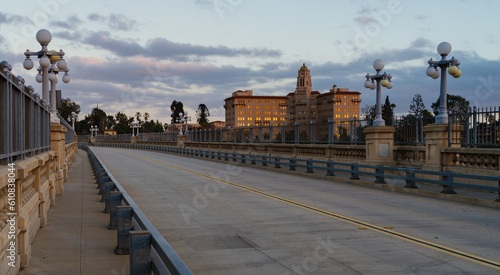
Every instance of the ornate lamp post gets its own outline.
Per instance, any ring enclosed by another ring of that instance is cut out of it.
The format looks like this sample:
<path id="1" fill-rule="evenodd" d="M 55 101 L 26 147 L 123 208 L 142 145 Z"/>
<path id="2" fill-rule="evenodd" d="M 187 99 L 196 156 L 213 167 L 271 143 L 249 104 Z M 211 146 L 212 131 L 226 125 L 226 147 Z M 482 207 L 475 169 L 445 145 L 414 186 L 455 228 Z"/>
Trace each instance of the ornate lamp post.
<path id="1" fill-rule="evenodd" d="M 378 72 L 374 75 L 366 74 L 366 80 L 364 84 L 365 88 L 369 88 L 372 90 L 376 88 L 376 117 L 373 123 L 373 126 L 385 126 L 385 122 L 382 117 L 381 106 L 381 86 L 385 87 L 390 90 L 393 86 L 392 80 L 392 76 L 384 72 L 384 74 L 380 74 L 381 70 L 383 69 L 385 65 L 383 59 L 376 59 L 373 64 L 373 68 Z"/>
<path id="2" fill-rule="evenodd" d="M 99 130 L 97 126 L 95 125 L 93 126 L 91 126 L 90 131 L 91 132 L 91 136 L 92 138 L 97 136 L 97 131 Z"/>
<path id="3" fill-rule="evenodd" d="M 140 127 L 141 127 L 138 122 L 133 121 L 135 122 L 131 123 L 130 129 L 131 127 L 133 131 L 132 136 L 138 136 Z M 134 129 L 137 129 L 137 133 L 136 135 Z"/>
<path id="4" fill-rule="evenodd" d="M 69 115 L 67 119 L 69 121 L 67 122 L 72 122 L 72 127 L 74 131 L 75 127 L 75 122 L 78 116 L 75 112 L 72 112 L 71 115 Z"/>
<path id="5" fill-rule="evenodd" d="M 187 133 L 188 129 L 188 121 L 191 121 L 191 117 L 189 115 L 188 117 L 188 112 L 185 112 L 185 114 L 181 113 L 179 113 L 179 116 L 178 121 L 180 124 L 180 130 L 179 135 L 183 135 L 182 127 L 182 123 L 185 122 L 186 124 L 186 128 L 185 133 Z"/>
<path id="6" fill-rule="evenodd" d="M 68 83 L 70 79 L 68 72 L 67 64 L 63 57 L 65 54 L 62 50 L 58 51 L 48 51 L 47 47 L 53 37 L 47 29 L 42 29 L 37 32 L 36 37 L 37 41 L 41 44 L 42 48 L 39 52 L 30 52 L 28 49 L 24 54 L 26 58 L 23 64 L 25 69 L 30 70 L 34 67 L 34 62 L 29 58 L 33 55 L 39 58 L 40 67 L 38 69 L 39 74 L 36 77 L 36 81 L 42 84 L 43 99 L 47 102 L 51 102 L 51 122 L 58 122 L 56 107 L 56 91 L 57 75 L 60 71 L 64 71 L 65 73 L 62 79 L 64 83 Z M 51 88 L 49 91 L 49 80 L 51 84 Z M 53 92 L 51 96 L 50 90 Z"/>
<path id="7" fill-rule="evenodd" d="M 437 68 L 441 68 L 440 100 L 439 113 L 436 117 L 435 122 L 437 124 L 444 123 L 448 123 L 447 104 L 447 81 L 445 69 L 448 68 L 448 73 L 455 78 L 461 77 L 461 70 L 457 67 L 461 64 L 458 60 L 453 57 L 449 60 L 445 59 L 452 50 L 451 44 L 447 42 L 442 42 L 438 45 L 437 50 L 442 57 L 440 61 L 435 61 L 431 58 L 428 62 L 429 66 L 426 71 L 426 74 L 430 77 L 434 79 L 439 78 L 440 74 Z"/>

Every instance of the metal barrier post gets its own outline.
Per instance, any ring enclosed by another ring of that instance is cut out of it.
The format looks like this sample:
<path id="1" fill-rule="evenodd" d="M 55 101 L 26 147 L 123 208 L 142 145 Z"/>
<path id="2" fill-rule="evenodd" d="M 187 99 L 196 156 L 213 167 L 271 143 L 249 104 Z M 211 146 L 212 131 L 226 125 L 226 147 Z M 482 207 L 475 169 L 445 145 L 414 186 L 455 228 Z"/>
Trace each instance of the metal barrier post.
<path id="1" fill-rule="evenodd" d="M 441 193 L 446 194 L 458 194 L 454 191 L 454 187 L 451 185 L 443 185 L 443 191 L 442 189 Z M 449 176 L 445 175 L 446 176 L 442 176 L 442 181 L 449 181 L 453 182 L 453 176 Z"/>
<path id="2" fill-rule="evenodd" d="M 380 184 L 384 184 L 386 183 L 384 177 L 384 169 L 383 167 L 380 167 L 376 168 L 376 178 L 374 183 Z"/>
<path id="3" fill-rule="evenodd" d="M 110 222 L 108 226 L 108 229 L 112 230 L 113 229 L 117 229 L 117 207 L 121 205 L 122 195 L 122 193 L 118 191 L 113 191 L 109 194 L 110 214 Z"/>
<path id="4" fill-rule="evenodd" d="M 275 164 L 274 168 L 281 168 L 280 162 L 280 158 L 279 157 L 275 157 Z"/>
<path id="5" fill-rule="evenodd" d="M 131 231 L 130 234 L 130 274 L 139 275 L 150 275 L 152 271 L 151 260 L 151 233 L 148 231 Z"/>
<path id="6" fill-rule="evenodd" d="M 133 208 L 130 206 L 117 206 L 117 245 L 114 251 L 116 255 L 125 255 L 129 254 L 130 247 L 129 240 L 129 232 L 133 229 L 132 222 L 132 216 Z"/>
<path id="7" fill-rule="evenodd" d="M 307 160 L 307 166 L 306 173 L 314 173 L 313 168 L 313 166 L 312 168 L 313 164 L 312 160 Z"/>
<path id="8" fill-rule="evenodd" d="M 295 171 L 296 169 L 296 165 L 295 167 L 296 161 L 295 159 L 290 159 L 289 162 L 289 170 L 291 171 Z"/>
<path id="9" fill-rule="evenodd" d="M 109 199 L 110 195 L 110 192 L 115 190 L 116 188 L 115 184 L 114 183 L 110 181 L 111 182 L 106 182 L 105 186 L 104 187 L 104 192 L 105 206 L 104 213 L 110 213 L 110 208 L 111 208 Z"/>
<path id="10" fill-rule="evenodd" d="M 415 177 L 415 171 L 413 170 L 409 170 L 411 171 L 406 171 L 406 183 L 405 188 L 417 189 L 418 187 L 416 186 Z"/>
<path id="11" fill-rule="evenodd" d="M 358 174 L 359 168 L 357 164 L 352 164 L 351 169 L 351 175 L 350 179 L 353 180 L 357 180 L 361 179 L 359 177 L 359 172 Z"/>
<path id="12" fill-rule="evenodd" d="M 335 176 L 334 171 L 334 164 L 330 162 L 328 164 L 327 162 L 327 167 L 328 167 L 327 171 L 326 176 Z"/>

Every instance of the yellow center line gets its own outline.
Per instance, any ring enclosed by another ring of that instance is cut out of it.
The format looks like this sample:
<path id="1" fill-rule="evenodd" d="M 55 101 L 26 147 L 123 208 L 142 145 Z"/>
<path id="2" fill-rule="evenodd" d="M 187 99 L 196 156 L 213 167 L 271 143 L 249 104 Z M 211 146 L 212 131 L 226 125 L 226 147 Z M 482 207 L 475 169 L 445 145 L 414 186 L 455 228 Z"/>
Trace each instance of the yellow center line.
<path id="1" fill-rule="evenodd" d="M 268 193 L 252 188 L 221 179 L 208 175 L 200 173 L 181 167 L 173 165 L 160 161 L 132 153 L 115 149 L 111 149 L 113 150 L 125 153 L 176 169 L 180 170 L 202 177 L 219 182 L 270 198 L 314 212 L 340 220 L 344 221 L 395 237 L 426 247 L 442 252 L 487 266 L 500 270 L 500 262 L 498 262 L 471 254 L 418 238 L 391 230 L 387 229 L 390 227 L 382 227 L 348 217 L 311 206 L 295 201 L 291 200 Z"/>

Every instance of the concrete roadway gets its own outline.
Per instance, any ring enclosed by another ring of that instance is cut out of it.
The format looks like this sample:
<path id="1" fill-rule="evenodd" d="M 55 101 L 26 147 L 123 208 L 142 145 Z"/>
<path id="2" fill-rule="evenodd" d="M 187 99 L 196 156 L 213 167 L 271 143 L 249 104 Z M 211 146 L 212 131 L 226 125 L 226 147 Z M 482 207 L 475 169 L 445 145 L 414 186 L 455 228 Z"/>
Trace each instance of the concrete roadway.
<path id="1" fill-rule="evenodd" d="M 500 272 L 500 216 L 498 210 L 468 205 L 442 200 L 389 192 L 327 180 L 306 177 L 245 166 L 237 166 L 227 163 L 147 151 L 92 147 L 94 151 L 166 239 L 195 274 L 492 274 Z"/>

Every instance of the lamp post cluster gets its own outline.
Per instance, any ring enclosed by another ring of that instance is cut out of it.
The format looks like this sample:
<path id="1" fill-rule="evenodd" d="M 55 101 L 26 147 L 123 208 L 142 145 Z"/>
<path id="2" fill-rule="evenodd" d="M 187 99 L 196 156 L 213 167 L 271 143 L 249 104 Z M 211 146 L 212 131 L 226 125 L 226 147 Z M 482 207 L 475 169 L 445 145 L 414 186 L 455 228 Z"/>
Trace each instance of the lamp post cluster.
<path id="1" fill-rule="evenodd" d="M 53 37 L 47 29 L 42 29 L 37 32 L 36 37 L 37 41 L 41 44 L 42 48 L 39 52 L 32 52 L 28 49 L 24 54 L 26 58 L 23 64 L 25 69 L 30 70 L 34 67 L 34 62 L 29 58 L 36 55 L 39 59 L 38 75 L 36 76 L 36 80 L 38 83 L 42 83 L 43 101 L 50 102 L 51 110 L 51 122 L 59 122 L 56 109 L 56 85 L 58 81 L 57 74 L 61 71 L 65 73 L 62 79 L 64 83 L 69 83 L 70 79 L 66 62 L 63 58 L 65 54 L 62 50 L 58 51 L 48 51 L 48 45 Z M 51 86 L 49 91 L 49 80 L 50 82 Z"/>
<path id="2" fill-rule="evenodd" d="M 179 113 L 178 121 L 180 124 L 180 130 L 179 135 L 183 135 L 182 127 L 182 123 L 185 122 L 186 124 L 185 128 L 185 133 L 187 133 L 188 129 L 188 121 L 191 121 L 191 117 L 189 115 L 188 117 L 188 112 L 183 113 Z"/>
<path id="3" fill-rule="evenodd" d="M 139 123 L 140 122 L 135 122 L 135 121 L 131 123 L 130 128 L 132 128 L 132 136 L 138 136 L 140 127 L 141 127 Z M 136 135 L 134 129 L 137 129 L 137 133 Z"/>
<path id="4" fill-rule="evenodd" d="M 385 126 L 385 122 L 382 117 L 381 104 L 381 86 L 385 87 L 390 90 L 393 86 L 392 77 L 390 74 L 385 73 L 381 74 L 381 70 L 383 69 L 385 65 L 383 59 L 376 59 L 373 64 L 373 68 L 377 71 L 375 75 L 371 75 L 367 72 L 366 79 L 364 84 L 365 88 L 368 88 L 372 90 L 376 88 L 376 117 L 373 123 L 373 126 Z"/>
<path id="5" fill-rule="evenodd" d="M 426 71 L 426 74 L 435 80 L 441 76 L 439 113 L 436 117 L 435 123 L 448 123 L 446 91 L 447 84 L 446 73 L 445 69 L 448 69 L 448 73 L 455 78 L 461 77 L 462 72 L 458 67 L 461 63 L 453 57 L 448 60 L 446 58 L 451 51 L 452 48 L 449 42 L 443 42 L 438 45 L 437 50 L 441 56 L 441 60 L 435 61 L 431 58 L 428 62 L 429 66 Z M 384 61 L 380 59 L 376 59 L 373 64 L 373 68 L 378 72 L 374 75 L 367 74 L 364 86 L 372 90 L 376 88 L 376 117 L 373 126 L 385 126 L 385 122 L 382 118 L 381 103 L 381 86 L 391 89 L 393 87 L 392 76 L 386 73 L 381 74 L 381 70 L 385 67 Z M 438 67 L 442 69 L 440 74 Z"/>
<path id="6" fill-rule="evenodd" d="M 71 115 L 69 115 L 67 119 L 69 121 L 67 122 L 72 122 L 72 128 L 75 129 L 75 122 L 78 117 L 78 115 L 74 112 L 72 112 Z"/>
<path id="7" fill-rule="evenodd" d="M 447 104 L 447 85 L 446 70 L 448 67 L 448 73 L 455 78 L 461 77 L 461 70 L 457 67 L 461 64 L 457 59 L 453 58 L 448 60 L 446 58 L 451 51 L 453 47 L 447 42 L 442 42 L 437 46 L 437 51 L 441 56 L 441 60 L 435 61 L 431 58 L 428 62 L 429 66 L 426 71 L 426 74 L 433 79 L 437 79 L 441 75 L 440 94 L 440 100 L 439 113 L 436 117 L 435 123 L 448 123 Z M 441 74 L 440 73 L 437 68 L 441 68 Z"/>
<path id="8" fill-rule="evenodd" d="M 91 137 L 96 137 L 97 135 L 98 130 L 99 130 L 97 126 L 95 125 L 93 126 L 91 126 L 90 131 L 91 133 Z"/>

